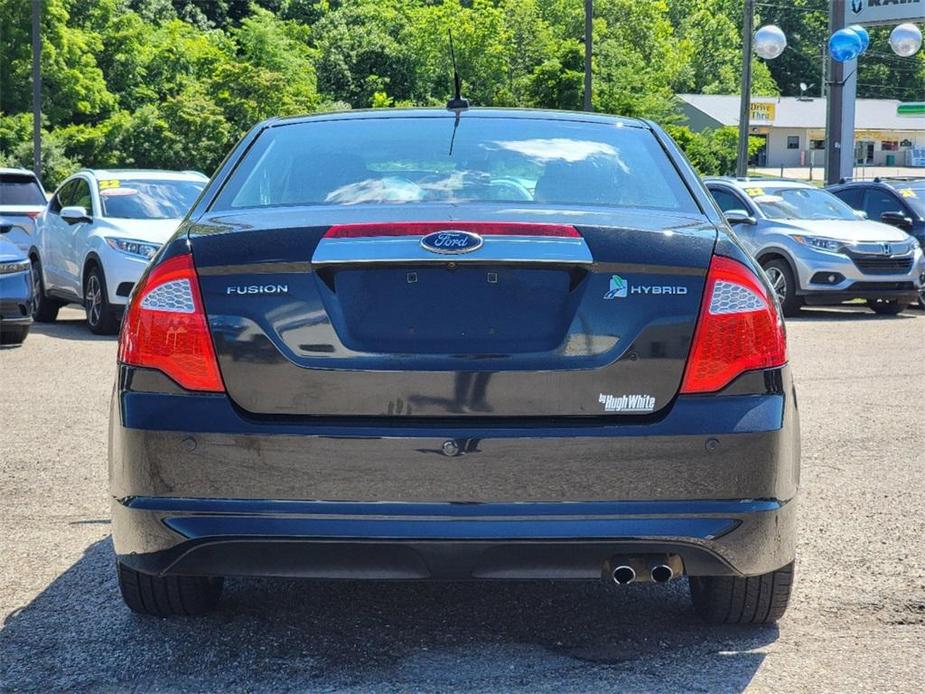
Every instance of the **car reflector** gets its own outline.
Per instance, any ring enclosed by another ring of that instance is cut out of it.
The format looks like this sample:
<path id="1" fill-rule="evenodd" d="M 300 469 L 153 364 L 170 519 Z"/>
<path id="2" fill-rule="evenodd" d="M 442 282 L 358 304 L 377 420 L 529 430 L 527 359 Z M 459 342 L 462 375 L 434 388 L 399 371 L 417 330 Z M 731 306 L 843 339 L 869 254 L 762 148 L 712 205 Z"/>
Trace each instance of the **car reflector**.
<path id="1" fill-rule="evenodd" d="M 191 255 L 183 254 L 168 259 L 152 268 L 136 290 L 123 322 L 119 343 L 119 361 L 124 364 L 160 370 L 186 389 L 200 391 L 221 392 L 225 390 L 221 377 L 198 286 L 198 280 Z"/>
<path id="2" fill-rule="evenodd" d="M 781 366 L 786 363 L 786 339 L 784 326 L 776 304 L 766 287 L 750 268 L 734 260 L 720 256 L 713 256 L 708 274 L 699 317 L 681 389 L 681 393 L 705 393 L 718 391 L 746 371 Z"/>

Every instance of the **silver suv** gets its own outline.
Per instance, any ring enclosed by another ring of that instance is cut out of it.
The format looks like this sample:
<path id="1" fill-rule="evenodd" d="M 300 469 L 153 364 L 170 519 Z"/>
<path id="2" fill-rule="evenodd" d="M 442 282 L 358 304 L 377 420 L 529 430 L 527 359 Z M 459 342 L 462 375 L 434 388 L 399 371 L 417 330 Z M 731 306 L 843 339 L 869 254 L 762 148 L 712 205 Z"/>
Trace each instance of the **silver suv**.
<path id="1" fill-rule="evenodd" d="M 925 260 L 918 241 L 901 230 L 866 218 L 830 193 L 805 183 L 785 180 L 710 178 L 705 183 L 738 237 L 763 268 L 773 285 L 785 315 L 794 316 L 803 305 L 834 305 L 855 299 L 866 299 L 871 309 L 880 314 L 898 314 L 917 300 L 925 279 Z"/>

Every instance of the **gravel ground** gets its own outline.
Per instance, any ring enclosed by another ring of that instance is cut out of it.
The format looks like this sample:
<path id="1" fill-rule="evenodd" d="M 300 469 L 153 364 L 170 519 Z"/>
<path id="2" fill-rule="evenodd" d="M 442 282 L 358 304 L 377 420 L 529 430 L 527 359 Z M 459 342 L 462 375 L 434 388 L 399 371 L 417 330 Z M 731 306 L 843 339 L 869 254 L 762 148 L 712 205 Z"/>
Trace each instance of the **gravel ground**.
<path id="1" fill-rule="evenodd" d="M 881 318 L 860 310 L 815 310 L 789 323 L 792 361 L 800 395 L 804 458 L 797 587 L 790 611 L 778 627 L 751 629 L 705 627 L 693 615 L 683 580 L 664 586 L 636 585 L 613 591 L 597 585 L 543 583 L 419 585 L 230 580 L 219 611 L 203 619 L 162 621 L 134 616 L 122 605 L 114 577 L 106 487 L 106 422 L 115 364 L 115 341 L 89 335 L 76 310 L 66 309 L 56 325 L 37 325 L 24 347 L 0 351 L 0 677 L 0 690 L 175 690 L 578 691 L 613 689 L 655 691 L 868 691 L 921 690 L 925 682 L 925 438 L 920 405 L 925 387 L 925 314 L 914 311 L 898 318 Z"/>

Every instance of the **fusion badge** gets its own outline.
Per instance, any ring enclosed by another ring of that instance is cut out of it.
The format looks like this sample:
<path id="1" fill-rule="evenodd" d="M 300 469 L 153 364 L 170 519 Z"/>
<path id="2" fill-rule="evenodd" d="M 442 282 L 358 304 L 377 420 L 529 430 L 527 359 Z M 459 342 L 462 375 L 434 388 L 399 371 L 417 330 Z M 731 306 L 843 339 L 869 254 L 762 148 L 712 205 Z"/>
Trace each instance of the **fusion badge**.
<path id="1" fill-rule="evenodd" d="M 267 294 L 288 294 L 288 285 L 280 284 L 271 284 L 267 285 L 232 285 L 226 287 L 226 295 L 236 294 L 240 295 Z"/>

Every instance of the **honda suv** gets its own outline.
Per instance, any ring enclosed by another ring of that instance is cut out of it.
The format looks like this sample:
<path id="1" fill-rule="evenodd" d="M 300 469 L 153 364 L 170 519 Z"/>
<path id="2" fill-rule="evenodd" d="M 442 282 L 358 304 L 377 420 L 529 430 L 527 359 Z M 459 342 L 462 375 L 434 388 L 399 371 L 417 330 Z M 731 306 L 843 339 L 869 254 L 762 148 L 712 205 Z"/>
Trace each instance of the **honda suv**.
<path id="1" fill-rule="evenodd" d="M 35 237 L 30 253 L 35 281 L 34 319 L 43 322 L 55 321 L 60 307 L 68 303 L 84 304 L 89 329 L 96 334 L 117 333 L 122 313 L 132 288 L 154 254 L 173 233 L 206 184 L 207 178 L 202 173 L 141 170 L 84 170 L 65 180 L 37 220 Z"/>
<path id="2" fill-rule="evenodd" d="M 135 288 L 122 326 L 110 434 L 112 530 L 122 597 L 137 612 L 161 616 L 197 614 L 217 604 L 224 576 L 293 576 L 320 579 L 577 579 L 620 583 L 688 580 L 695 610 L 711 622 L 766 623 L 783 615 L 792 585 L 800 451 L 797 412 L 779 307 L 761 269 L 736 242 L 710 196 L 670 139 L 653 123 L 589 114 L 463 109 L 354 112 L 266 121 L 254 128 L 230 154 L 173 238 L 160 250 Z"/>

